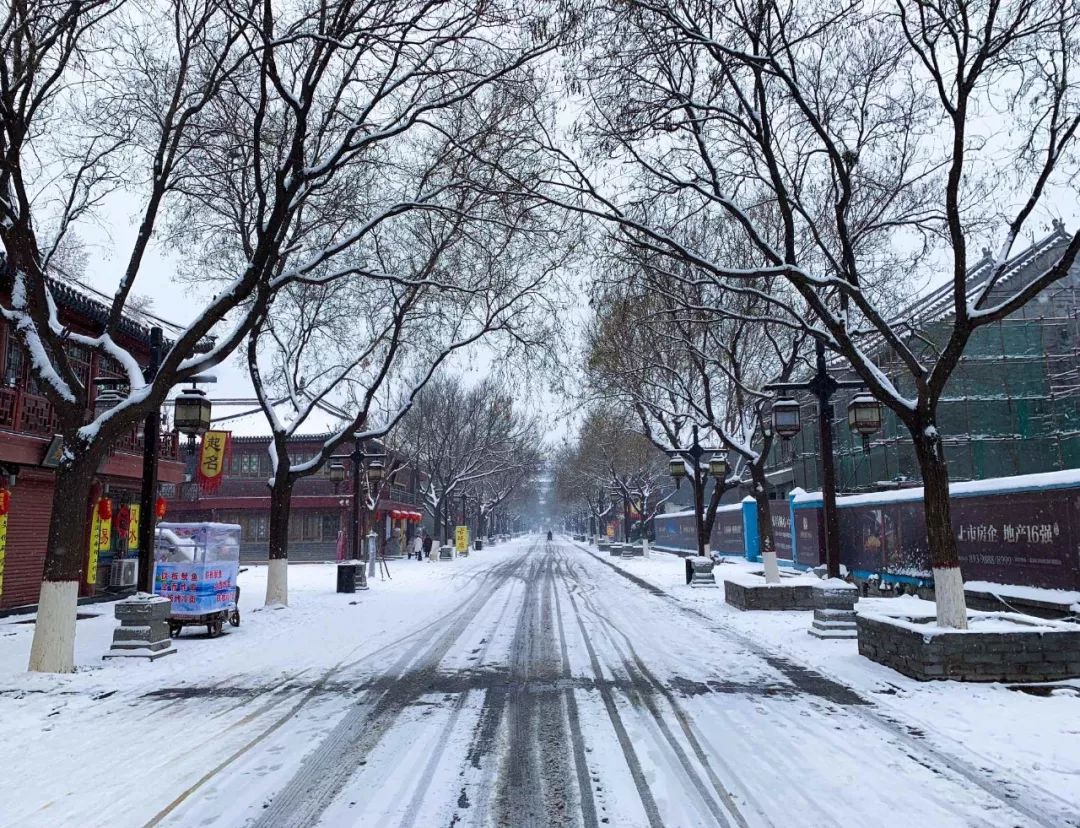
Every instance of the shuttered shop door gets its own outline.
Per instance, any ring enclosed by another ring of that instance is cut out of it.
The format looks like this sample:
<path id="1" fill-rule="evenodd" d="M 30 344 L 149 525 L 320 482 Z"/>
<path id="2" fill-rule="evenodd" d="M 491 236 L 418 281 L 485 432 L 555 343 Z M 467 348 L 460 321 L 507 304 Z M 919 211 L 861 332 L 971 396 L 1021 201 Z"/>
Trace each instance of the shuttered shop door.
<path id="1" fill-rule="evenodd" d="M 5 571 L 0 596 L 0 608 L 37 603 L 47 541 L 47 534 L 52 505 L 53 485 L 51 478 L 33 480 L 24 472 L 11 490 L 11 501 L 9 514 Z"/>

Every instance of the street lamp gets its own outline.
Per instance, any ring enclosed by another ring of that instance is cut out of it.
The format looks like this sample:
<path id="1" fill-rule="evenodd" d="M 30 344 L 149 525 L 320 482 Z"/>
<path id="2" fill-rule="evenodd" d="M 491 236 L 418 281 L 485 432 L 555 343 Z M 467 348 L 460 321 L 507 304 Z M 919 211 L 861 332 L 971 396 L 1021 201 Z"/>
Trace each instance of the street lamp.
<path id="1" fill-rule="evenodd" d="M 120 389 L 127 386 L 120 381 L 110 378 L 102 378 L 95 383 L 98 387 L 94 402 L 94 413 L 95 419 L 122 402 L 126 395 Z"/>
<path id="2" fill-rule="evenodd" d="M 848 406 L 848 422 L 850 430 L 861 437 L 864 451 L 869 451 L 869 437 L 880 430 L 882 423 L 882 409 L 876 398 L 867 392 L 860 392 L 853 397 Z"/>
<path id="3" fill-rule="evenodd" d="M 727 478 L 730 468 L 726 454 L 717 452 L 713 454 L 710 459 L 709 468 L 710 474 L 714 479 L 723 480 Z"/>
<path id="4" fill-rule="evenodd" d="M 203 435 L 209 430 L 211 423 L 212 404 L 203 391 L 193 386 L 180 392 L 174 400 L 174 408 L 173 417 L 174 427 L 183 434 L 194 437 Z"/>
<path id="5" fill-rule="evenodd" d="M 340 462 L 347 459 L 353 462 L 353 513 L 352 517 L 353 533 L 352 544 L 353 560 L 366 561 L 363 545 L 363 540 L 367 533 L 366 519 L 367 515 L 366 501 L 361 505 L 362 488 L 364 484 L 365 461 L 371 460 L 366 467 L 366 477 L 369 485 L 377 492 L 384 475 L 384 469 L 382 461 L 386 454 L 366 454 L 364 441 L 359 434 L 354 434 L 354 450 L 347 455 L 331 456 L 330 477 L 335 484 L 343 481 L 345 476 L 344 464 Z M 359 577 L 356 588 L 362 590 L 368 589 L 367 564 L 359 568 Z"/>
<path id="6" fill-rule="evenodd" d="M 336 487 L 346 479 L 346 472 L 344 464 L 339 461 L 332 461 L 329 467 L 329 479 Z"/>
<path id="7" fill-rule="evenodd" d="M 704 536 L 704 491 L 706 476 L 701 461 L 706 452 L 713 452 L 708 465 L 708 474 L 721 483 L 727 478 L 730 468 L 725 453 L 718 449 L 712 449 L 701 446 L 699 441 L 698 426 L 694 425 L 693 430 L 693 439 L 689 449 L 676 448 L 664 450 L 670 455 L 669 469 L 678 489 L 686 475 L 686 465 L 689 464 L 692 472 L 691 479 L 694 497 L 695 524 L 698 555 L 704 557 L 706 540 Z"/>
<path id="8" fill-rule="evenodd" d="M 772 420 L 772 428 L 783 440 L 788 440 L 798 434 L 801 429 L 801 406 L 796 400 L 789 398 L 783 398 L 774 401 L 771 408 Z"/>
<path id="9" fill-rule="evenodd" d="M 827 371 L 824 342 L 815 340 L 816 372 L 810 380 L 800 383 L 774 383 L 765 385 L 766 390 L 785 391 L 809 391 L 816 396 L 818 404 L 819 455 L 825 528 L 824 548 L 828 578 L 838 578 L 840 574 L 838 517 L 836 505 L 836 485 L 831 422 L 833 414 L 831 399 L 836 390 L 843 388 L 864 388 L 864 382 L 856 380 L 835 380 Z M 798 414 L 799 404 L 794 400 L 785 398 L 773 401 L 773 426 L 776 432 L 786 440 L 798 433 L 801 427 Z M 877 407 L 876 400 L 867 392 L 855 396 L 869 398 L 858 405 L 854 415 L 849 406 L 849 425 L 855 417 L 862 427 L 869 428 L 872 421 L 870 405 Z M 877 411 L 877 426 L 870 432 L 859 432 L 867 437 L 880 426 L 880 407 Z"/>

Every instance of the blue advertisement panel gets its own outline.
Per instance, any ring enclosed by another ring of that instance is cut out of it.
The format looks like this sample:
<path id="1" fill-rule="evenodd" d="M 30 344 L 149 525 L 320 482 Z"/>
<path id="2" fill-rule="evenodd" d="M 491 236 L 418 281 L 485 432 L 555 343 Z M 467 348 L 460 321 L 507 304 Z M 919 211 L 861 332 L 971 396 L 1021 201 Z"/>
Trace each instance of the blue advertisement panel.
<path id="1" fill-rule="evenodd" d="M 235 591 L 238 566 L 237 561 L 213 561 L 204 563 L 188 562 L 159 562 L 155 564 L 154 593 L 172 600 L 171 615 L 198 615 L 232 609 L 235 604 Z"/>

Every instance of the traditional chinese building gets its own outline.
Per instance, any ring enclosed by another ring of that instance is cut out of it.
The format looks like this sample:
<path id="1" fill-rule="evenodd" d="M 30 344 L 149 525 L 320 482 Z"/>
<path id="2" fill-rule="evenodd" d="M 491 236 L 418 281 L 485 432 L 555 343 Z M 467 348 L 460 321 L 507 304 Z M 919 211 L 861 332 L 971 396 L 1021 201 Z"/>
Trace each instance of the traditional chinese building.
<path id="1" fill-rule="evenodd" d="M 194 461 L 190 462 L 186 480 L 167 501 L 169 519 L 173 521 L 209 521 L 240 524 L 241 529 L 241 558 L 253 562 L 267 560 L 271 503 L 268 482 L 272 474 L 268 450 L 270 442 L 269 436 L 232 435 L 223 480 L 213 492 L 203 491 L 194 475 Z M 329 462 L 317 474 L 298 480 L 292 495 L 289 546 L 290 559 L 299 561 L 334 560 L 340 531 L 352 536 L 352 463 L 344 460 L 345 480 L 340 483 L 331 482 Z M 383 484 L 373 513 L 368 516 L 369 530 L 375 531 L 385 551 L 391 554 L 398 529 L 404 538 L 412 537 L 423 511 L 419 505 L 419 474 L 400 458 L 390 457 L 385 466 L 392 471 Z M 295 436 L 290 442 L 290 460 L 299 463 L 315 455 L 328 435 Z M 368 450 L 372 452 L 386 451 L 374 441 L 369 441 Z"/>
<path id="2" fill-rule="evenodd" d="M 938 425 L 953 481 L 975 480 L 1080 468 L 1080 265 L 1006 320 L 976 330 L 940 401 Z M 867 448 L 848 429 L 845 410 L 854 391 L 840 391 L 833 397 L 833 430 L 838 490 L 851 493 L 921 485 L 917 461 L 906 427 L 886 408 L 882 430 L 870 438 Z M 810 492 L 820 489 L 817 404 L 807 395 L 800 400 L 802 430 L 786 444 L 778 440 L 768 467 L 773 496 L 783 497 L 796 485 Z M 1071 236 L 1057 223 L 1053 232 L 1014 257 L 988 302 L 1032 280 L 1059 257 Z M 919 299 L 897 316 L 917 328 L 927 350 L 944 339 L 951 315 L 951 283 Z M 910 382 L 898 359 L 885 352 L 876 358 L 900 392 L 909 391 Z M 987 253 L 966 275 L 971 291 L 981 285 L 990 271 L 992 259 Z M 856 375 L 837 366 L 834 375 L 839 379 L 857 379 Z"/>
<path id="3" fill-rule="evenodd" d="M 28 356 L 12 335 L 8 324 L 0 319 L 0 478 L 9 493 L 6 545 L 0 545 L 0 610 L 32 604 L 37 600 L 46 549 L 47 531 L 52 510 L 55 471 L 57 421 L 51 405 L 30 375 Z M 86 538 L 81 597 L 91 597 L 134 578 L 134 570 L 129 568 L 126 579 L 113 563 L 135 556 L 139 492 L 142 473 L 142 429 L 135 429 L 116 443 L 98 472 L 86 510 Z M 51 284 L 61 323 L 76 332 L 97 335 L 109 315 L 107 305 L 68 283 L 54 280 Z M 81 380 L 92 388 L 96 377 L 125 377 L 118 362 L 71 343 L 65 346 Z M 158 478 L 165 485 L 181 483 L 184 471 L 174 433 L 163 430 Z M 115 338 L 141 361 L 149 360 L 149 329 L 131 318 L 124 320 Z M 0 302 L 9 303 L 11 280 L 5 259 L 0 255 Z"/>

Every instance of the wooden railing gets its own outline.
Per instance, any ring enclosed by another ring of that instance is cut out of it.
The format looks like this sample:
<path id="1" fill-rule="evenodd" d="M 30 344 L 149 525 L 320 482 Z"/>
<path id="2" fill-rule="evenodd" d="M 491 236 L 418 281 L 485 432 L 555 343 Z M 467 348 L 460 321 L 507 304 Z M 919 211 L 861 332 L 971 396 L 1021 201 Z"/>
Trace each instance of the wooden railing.
<path id="1" fill-rule="evenodd" d="M 51 404 L 45 397 L 32 394 L 18 388 L 0 388 L 0 429 L 42 437 L 50 437 L 59 432 L 59 420 Z M 115 441 L 110 450 L 131 454 L 143 454 L 142 422 Z M 180 443 L 175 432 L 162 431 L 159 457 L 164 460 L 176 460 L 180 458 Z"/>

